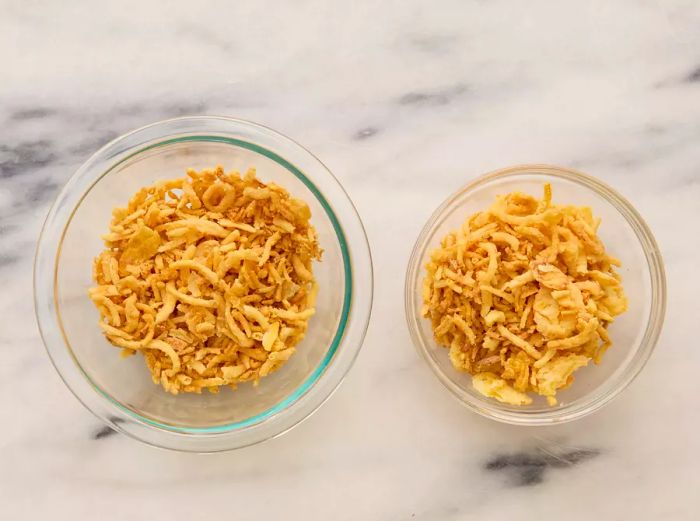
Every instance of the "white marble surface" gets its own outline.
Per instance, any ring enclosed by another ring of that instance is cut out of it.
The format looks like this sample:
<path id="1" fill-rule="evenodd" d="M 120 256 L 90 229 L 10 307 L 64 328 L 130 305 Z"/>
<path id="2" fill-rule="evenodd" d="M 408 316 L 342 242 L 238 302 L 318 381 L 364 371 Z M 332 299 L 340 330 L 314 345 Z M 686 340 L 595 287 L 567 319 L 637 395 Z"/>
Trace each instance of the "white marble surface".
<path id="1" fill-rule="evenodd" d="M 88 1 L 35 3 L 6 0 L 0 1 L 0 318 L 0 519 L 213 519 L 456 520 L 571 519 L 699 519 L 700 407 L 698 328 L 700 180 L 700 5 L 695 0 L 551 1 L 355 2 L 121 2 L 105 8 Z M 364 220 L 373 250 L 376 271 L 375 310 L 364 348 L 343 387 L 310 419 L 279 439 L 231 453 L 203 456 L 155 450 L 108 431 L 68 392 L 48 361 L 35 327 L 31 299 L 31 264 L 40 224 L 56 191 L 86 157 L 113 136 L 155 120 L 196 113 L 232 115 L 265 123 L 299 140 L 321 157 L 346 187 Z M 403 316 L 403 268 L 420 227 L 442 198 L 479 173 L 520 162 L 545 162 L 581 168 L 607 181 L 634 202 L 656 234 L 668 267 L 669 307 L 662 339 L 648 366 L 630 388 L 605 409 L 581 421 L 553 428 L 527 429 L 496 424 L 466 411 L 448 395 L 412 349 Z"/>

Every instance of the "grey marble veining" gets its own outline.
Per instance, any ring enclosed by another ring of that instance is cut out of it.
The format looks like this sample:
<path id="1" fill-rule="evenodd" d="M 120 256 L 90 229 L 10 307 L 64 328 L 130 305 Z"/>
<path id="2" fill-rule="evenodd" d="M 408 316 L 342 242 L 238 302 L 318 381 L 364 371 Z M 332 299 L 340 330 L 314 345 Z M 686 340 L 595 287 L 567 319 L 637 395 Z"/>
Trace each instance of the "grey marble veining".
<path id="1" fill-rule="evenodd" d="M 91 2 L 33 4 L 11 1 L 0 2 L 0 282 L 0 412 L 3 418 L 0 440 L 0 508 L 7 519 L 100 519 L 183 518 L 393 520 L 546 519 L 698 519 L 700 506 L 696 483 L 700 472 L 699 352 L 696 343 L 700 204 L 700 4 L 692 0 L 593 2 L 508 1 L 386 2 L 220 2 L 209 6 L 178 2 L 125 2 L 97 9 Z M 74 399 L 48 362 L 36 329 L 31 302 L 31 263 L 41 223 L 57 190 L 89 155 L 117 135 L 160 119 L 189 114 L 222 114 L 258 121 L 291 136 L 316 153 L 342 182 L 362 215 L 373 251 L 376 278 L 374 314 L 362 353 L 343 386 L 314 416 L 281 438 L 237 452 L 205 457 L 154 450 L 134 443 L 101 424 Z M 578 422 L 537 430 L 500 425 L 467 412 L 448 395 L 413 350 L 403 319 L 403 271 L 415 239 L 432 210 L 455 189 L 487 170 L 524 162 L 545 162 L 582 169 L 605 180 L 631 200 L 654 230 L 668 269 L 669 308 L 662 338 L 648 366 L 630 388 L 606 408 Z"/>

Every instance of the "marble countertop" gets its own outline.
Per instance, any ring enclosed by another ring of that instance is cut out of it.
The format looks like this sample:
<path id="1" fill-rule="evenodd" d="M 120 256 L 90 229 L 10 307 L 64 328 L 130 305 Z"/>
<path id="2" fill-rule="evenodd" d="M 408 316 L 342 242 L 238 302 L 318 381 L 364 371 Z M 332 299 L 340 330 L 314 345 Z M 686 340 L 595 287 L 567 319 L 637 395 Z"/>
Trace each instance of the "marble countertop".
<path id="1" fill-rule="evenodd" d="M 92 2 L 53 2 L 40 7 L 11 0 L 0 2 L 0 239 L 0 355 L 0 467 L 0 517 L 7 519 L 177 519 L 492 520 L 533 519 L 699 519 L 700 419 L 697 339 L 700 244 L 695 226 L 700 219 L 700 4 L 693 0 L 550 1 L 342 2 L 122 2 L 98 8 Z M 373 317 L 362 352 L 342 387 L 313 417 L 278 439 L 230 453 L 202 456 L 151 449 L 108 429 L 82 407 L 63 384 L 46 357 L 33 317 L 31 290 L 32 257 L 41 223 L 56 192 L 87 156 L 113 137 L 138 126 L 179 114 L 226 114 L 261 122 L 297 139 L 322 158 L 347 189 L 364 221 L 373 251 L 376 279 Z M 667 265 L 669 306 L 661 341 L 645 370 L 624 393 L 602 410 L 578 422 L 549 428 L 521 428 L 498 424 L 468 412 L 449 396 L 412 348 L 403 315 L 403 277 L 395 259 L 407 259 L 418 232 L 432 211 L 448 194 L 482 172 L 522 162 L 544 162 L 582 169 L 604 180 L 632 200 L 656 234 Z"/>

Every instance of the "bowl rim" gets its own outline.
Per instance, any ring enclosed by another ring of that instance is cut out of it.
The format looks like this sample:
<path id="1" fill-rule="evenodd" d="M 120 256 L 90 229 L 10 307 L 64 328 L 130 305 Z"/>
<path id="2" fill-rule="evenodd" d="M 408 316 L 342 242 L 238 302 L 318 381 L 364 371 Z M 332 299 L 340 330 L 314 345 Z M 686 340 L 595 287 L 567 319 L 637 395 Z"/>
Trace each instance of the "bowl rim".
<path id="1" fill-rule="evenodd" d="M 620 394 L 638 375 L 646 364 L 657 343 L 664 321 L 666 306 L 666 282 L 664 265 L 660 249 L 648 225 L 629 201 L 604 182 L 588 174 L 570 168 L 534 163 L 510 166 L 483 174 L 455 191 L 441 203 L 426 222 L 416 240 L 407 266 L 404 289 L 405 318 L 414 347 L 438 379 L 462 405 L 483 416 L 503 423 L 528 426 L 538 426 L 562 423 L 581 418 L 598 410 Z M 421 297 L 416 294 L 417 283 L 423 271 L 421 260 L 425 258 L 429 240 L 434 234 L 435 229 L 448 217 L 444 214 L 457 200 L 478 188 L 496 180 L 537 174 L 562 178 L 592 191 L 614 206 L 633 230 L 644 251 L 651 285 L 651 301 L 647 326 L 633 356 L 613 386 L 602 384 L 602 391 L 590 393 L 594 399 L 577 400 L 578 403 L 536 412 L 507 410 L 495 401 L 486 397 L 478 398 L 465 392 L 446 375 L 433 361 L 427 349 L 428 340 L 423 337 L 418 324 L 423 318 L 417 315 L 417 303 Z"/>
<path id="2" fill-rule="evenodd" d="M 166 448 L 198 451 L 226 450 L 252 444 L 282 434 L 318 409 L 339 385 L 357 357 L 367 330 L 372 307 L 373 281 L 371 251 L 359 214 L 341 184 L 319 159 L 298 143 L 271 128 L 245 120 L 220 116 L 185 116 L 156 122 L 128 132 L 109 142 L 87 159 L 67 181 L 49 210 L 38 240 L 34 266 L 34 291 L 35 313 L 41 336 L 50 359 L 65 384 L 83 405 L 113 428 L 147 443 Z M 58 302 L 58 272 L 64 235 L 83 199 L 101 179 L 130 158 L 159 147 L 184 142 L 221 142 L 248 149 L 276 162 L 301 181 L 321 205 L 332 225 L 341 251 L 345 281 L 341 315 L 332 340 L 322 359 L 297 388 L 275 405 L 249 418 L 227 424 L 208 427 L 186 427 L 164 423 L 144 416 L 112 397 L 92 381 L 75 357 L 63 330 Z M 107 411 L 95 404 L 92 396 L 86 396 L 86 389 L 75 381 L 75 373 L 67 371 L 66 354 L 91 388 L 107 402 Z M 205 442 L 197 445 L 189 441 L 186 448 L 180 447 L 183 435 L 189 439 L 200 438 Z M 167 441 L 144 435 L 149 428 L 167 436 Z M 248 432 L 246 443 L 236 443 L 235 435 Z M 263 426 L 263 436 L 249 436 Z M 279 423 L 278 428 L 271 428 L 272 423 Z M 342 362 L 342 371 L 336 366 Z"/>

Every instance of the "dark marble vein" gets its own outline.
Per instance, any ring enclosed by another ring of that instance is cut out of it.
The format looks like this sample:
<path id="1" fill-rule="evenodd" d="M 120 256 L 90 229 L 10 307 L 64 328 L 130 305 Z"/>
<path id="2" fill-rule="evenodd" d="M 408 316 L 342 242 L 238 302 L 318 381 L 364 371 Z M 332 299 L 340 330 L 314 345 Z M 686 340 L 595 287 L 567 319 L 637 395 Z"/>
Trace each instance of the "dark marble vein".
<path id="1" fill-rule="evenodd" d="M 491 472 L 506 474 L 511 484 L 517 487 L 530 486 L 542 483 L 546 473 L 550 468 L 558 469 L 569 468 L 599 455 L 600 451 L 596 449 L 577 449 L 555 452 L 551 452 L 541 449 L 535 452 L 522 452 L 499 455 L 487 461 L 484 465 L 484 469 Z"/>
<path id="2" fill-rule="evenodd" d="M 0 145 L 0 177 L 5 178 L 11 178 L 29 171 L 46 166 L 57 159 L 57 155 L 53 151 L 51 142 L 44 139 L 24 142 L 12 147 L 5 145 Z"/>
<path id="3" fill-rule="evenodd" d="M 372 126 L 368 126 L 358 130 L 353 136 L 353 139 L 359 141 L 365 140 L 371 138 L 379 133 L 379 128 Z"/>
<path id="4" fill-rule="evenodd" d="M 98 430 L 93 433 L 92 437 L 94 440 L 98 440 L 106 438 L 111 436 L 117 433 L 115 430 L 108 426 L 104 426 Z"/>
<path id="5" fill-rule="evenodd" d="M 182 102 L 175 104 L 168 104 L 163 106 L 162 110 L 168 117 L 192 115 L 200 115 L 206 112 L 207 105 L 203 102 Z"/>
<path id="6" fill-rule="evenodd" d="M 10 114 L 10 120 L 17 121 L 31 120 L 36 119 L 40 119 L 51 116 L 55 115 L 56 111 L 50 108 L 37 107 L 33 108 L 20 109 Z"/>
<path id="7" fill-rule="evenodd" d="M 13 265 L 20 261 L 21 257 L 16 255 L 6 253 L 2 253 L 0 256 L 0 269 Z M 0 233 L 0 237 L 2 236 Z"/>
<path id="8" fill-rule="evenodd" d="M 691 83 L 700 82 L 700 66 L 699 66 L 689 74 L 685 77 L 685 82 Z"/>
<path id="9" fill-rule="evenodd" d="M 404 106 L 431 106 L 431 107 L 447 105 L 462 95 L 467 91 L 467 87 L 461 83 L 448 88 L 431 91 L 418 91 L 406 93 L 398 99 L 398 104 Z"/>
<path id="10" fill-rule="evenodd" d="M 112 426 L 106 425 L 94 431 L 91 437 L 94 440 L 98 440 L 107 438 L 112 436 L 118 432 L 111 427 Z M 111 417 L 107 420 L 115 424 L 123 423 L 122 419 L 115 417 Z"/>
<path id="11" fill-rule="evenodd" d="M 56 194 L 60 186 L 58 183 L 50 181 L 42 180 L 42 181 L 35 183 L 27 193 L 25 200 L 34 203 L 42 203 L 52 199 Z"/>
<path id="12" fill-rule="evenodd" d="M 2 222 L 0 222 L 0 238 L 1 238 L 5 237 L 11 233 L 15 232 L 17 230 L 17 226 L 16 225 L 12 225 Z M 0 217 L 1 219 L 1 215 L 0 213 Z"/>

